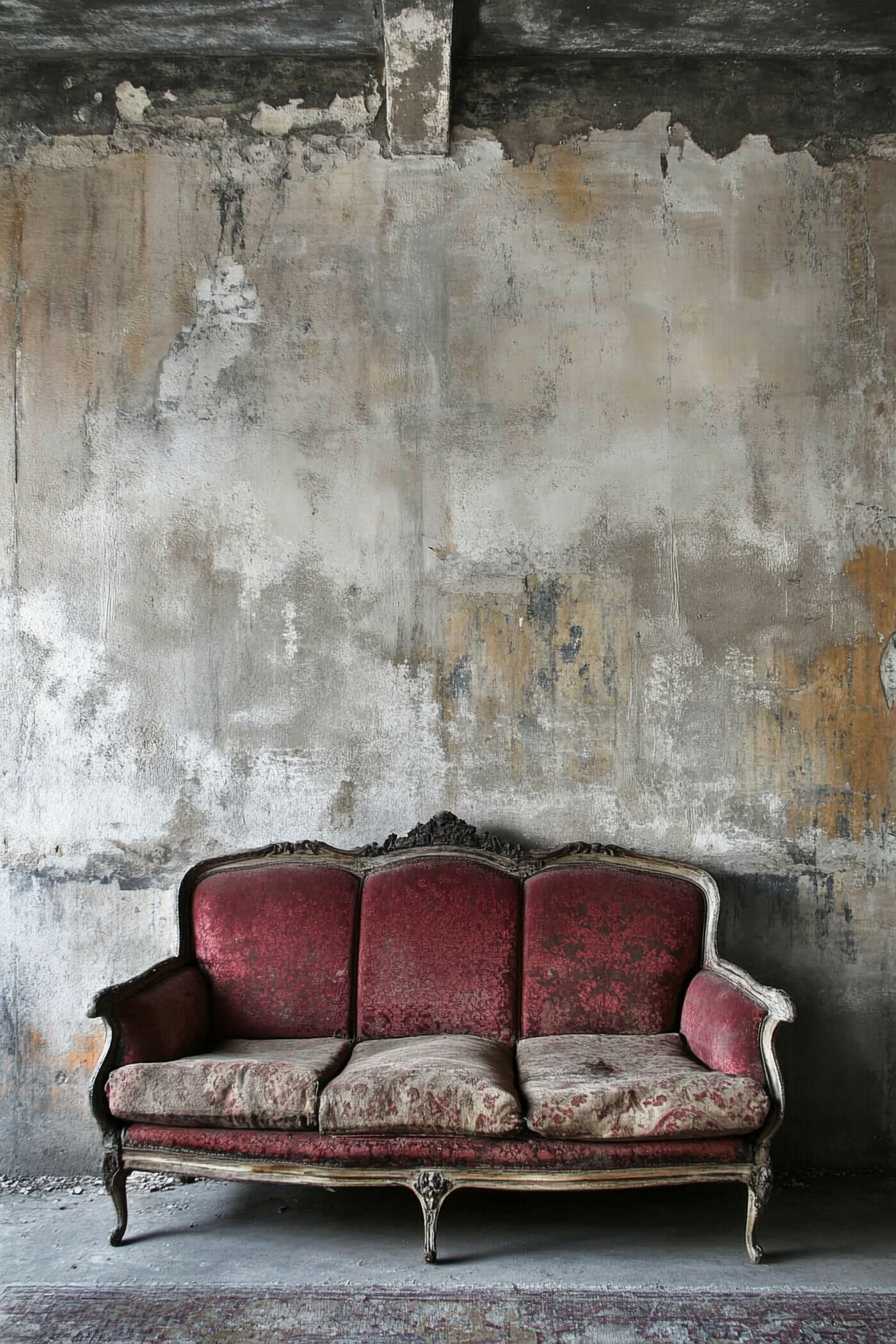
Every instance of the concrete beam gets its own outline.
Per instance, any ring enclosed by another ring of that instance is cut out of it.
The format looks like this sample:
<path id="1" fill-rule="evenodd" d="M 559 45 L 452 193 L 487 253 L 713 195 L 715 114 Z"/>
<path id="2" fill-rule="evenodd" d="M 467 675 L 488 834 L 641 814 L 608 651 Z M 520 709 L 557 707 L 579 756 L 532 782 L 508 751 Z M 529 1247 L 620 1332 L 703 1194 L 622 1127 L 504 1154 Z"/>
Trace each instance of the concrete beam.
<path id="1" fill-rule="evenodd" d="M 453 2 L 449 0 L 418 0 L 410 5 L 400 0 L 383 0 L 383 24 L 387 130 L 392 153 L 397 155 L 446 154 L 448 150 Z"/>

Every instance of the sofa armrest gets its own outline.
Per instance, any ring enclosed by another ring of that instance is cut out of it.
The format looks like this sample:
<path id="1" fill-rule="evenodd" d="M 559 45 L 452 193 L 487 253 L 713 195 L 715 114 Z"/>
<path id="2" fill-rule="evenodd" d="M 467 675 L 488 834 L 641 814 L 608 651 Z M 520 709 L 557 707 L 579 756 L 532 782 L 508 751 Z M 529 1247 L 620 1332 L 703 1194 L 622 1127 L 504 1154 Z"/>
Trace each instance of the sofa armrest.
<path id="1" fill-rule="evenodd" d="M 774 1034 L 779 1022 L 795 1020 L 795 1010 L 789 997 L 781 991 L 761 985 L 740 969 L 719 959 L 715 964 L 695 975 L 686 992 L 681 1018 L 681 1032 L 693 1054 L 710 1069 L 752 1077 L 766 1086 L 774 1104 L 768 1128 L 768 1138 L 782 1118 L 784 1101 L 783 1086 L 774 1048 Z"/>
<path id="2" fill-rule="evenodd" d="M 173 957 L 130 981 L 108 988 L 96 996 L 88 1009 L 88 1017 L 103 1017 L 107 1030 L 106 1047 L 91 1079 L 90 1090 L 93 1113 L 106 1132 L 118 1127 L 108 1111 L 104 1086 L 113 1069 L 127 1064 L 170 1060 L 201 1051 L 207 1044 L 210 1032 L 210 1004 L 208 983 L 199 969 Z"/>

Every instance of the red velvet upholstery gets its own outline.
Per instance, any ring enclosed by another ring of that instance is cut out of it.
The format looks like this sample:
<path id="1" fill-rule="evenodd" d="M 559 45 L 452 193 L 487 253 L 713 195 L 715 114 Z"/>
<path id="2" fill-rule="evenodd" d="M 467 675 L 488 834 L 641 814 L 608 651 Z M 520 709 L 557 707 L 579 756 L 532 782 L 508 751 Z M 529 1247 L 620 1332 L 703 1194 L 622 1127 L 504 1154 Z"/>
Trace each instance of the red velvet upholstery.
<path id="1" fill-rule="evenodd" d="M 280 861 L 249 868 L 224 869 L 205 876 L 194 892 L 193 913 L 196 959 L 210 981 L 214 1039 L 241 1037 L 275 1039 L 351 1035 L 353 951 L 359 881 L 353 874 L 326 865 L 292 864 Z"/>
<path id="2" fill-rule="evenodd" d="M 692 981 L 686 993 L 681 1020 L 681 1032 L 693 1054 L 708 1067 L 719 1072 L 750 1077 L 765 1085 L 766 1079 L 759 1048 L 759 1032 L 765 1015 L 764 1010 L 729 981 L 712 971 L 701 971 Z"/>
<path id="3" fill-rule="evenodd" d="M 520 902 L 518 882 L 484 863 L 460 858 L 415 859 L 368 876 L 363 891 L 358 965 L 357 1028 L 359 1038 L 385 1038 L 445 1034 L 472 1034 L 506 1042 L 516 1039 L 517 1013 Z"/>
<path id="4" fill-rule="evenodd" d="M 704 893 L 693 884 L 674 877 L 619 868 L 582 866 L 548 870 L 526 881 L 523 949 L 522 1036 L 586 1033 L 659 1034 L 678 1030 L 684 988 L 700 961 L 705 913 Z"/>
<path id="5" fill-rule="evenodd" d="M 209 993 L 207 983 L 200 972 L 192 966 L 173 970 L 162 980 L 122 1001 L 117 1011 L 122 1030 L 122 1051 L 115 1064 L 151 1063 L 172 1060 L 203 1050 L 209 1037 Z"/>
<path id="6" fill-rule="evenodd" d="M 633 1143 L 510 1139 L 327 1135 L 305 1132 L 192 1129 L 133 1124 L 124 1131 L 123 1146 L 202 1153 L 221 1153 L 261 1160 L 366 1167 L 482 1167 L 524 1170 L 548 1170 L 552 1169 L 597 1170 L 674 1166 L 683 1163 L 726 1163 L 752 1161 L 754 1148 L 748 1138 L 650 1141 Z"/>

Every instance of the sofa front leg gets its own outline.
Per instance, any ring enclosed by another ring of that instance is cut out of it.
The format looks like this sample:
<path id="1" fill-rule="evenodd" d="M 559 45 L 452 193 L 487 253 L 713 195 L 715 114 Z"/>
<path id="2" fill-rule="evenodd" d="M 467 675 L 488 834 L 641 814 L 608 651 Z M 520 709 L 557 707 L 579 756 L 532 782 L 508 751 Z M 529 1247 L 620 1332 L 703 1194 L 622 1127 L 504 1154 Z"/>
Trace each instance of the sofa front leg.
<path id="1" fill-rule="evenodd" d="M 122 1163 L 118 1143 L 113 1147 L 108 1147 L 104 1155 L 103 1168 L 103 1178 L 106 1190 L 113 1200 L 118 1221 L 109 1239 L 111 1246 L 118 1246 L 122 1243 L 127 1226 L 128 1216 L 126 1184 L 127 1172 Z"/>
<path id="2" fill-rule="evenodd" d="M 754 1168 L 749 1181 L 746 1229 L 746 1246 L 749 1257 L 753 1264 L 760 1263 L 763 1257 L 762 1247 L 755 1241 L 755 1225 L 765 1209 L 771 1194 L 773 1181 L 771 1165 L 767 1163 Z"/>
<path id="3" fill-rule="evenodd" d="M 424 1220 L 424 1260 L 428 1263 L 435 1263 L 437 1259 L 437 1226 L 440 1209 L 451 1188 L 451 1184 L 440 1171 L 425 1170 L 420 1172 L 415 1181 L 413 1187 L 422 1208 Z"/>

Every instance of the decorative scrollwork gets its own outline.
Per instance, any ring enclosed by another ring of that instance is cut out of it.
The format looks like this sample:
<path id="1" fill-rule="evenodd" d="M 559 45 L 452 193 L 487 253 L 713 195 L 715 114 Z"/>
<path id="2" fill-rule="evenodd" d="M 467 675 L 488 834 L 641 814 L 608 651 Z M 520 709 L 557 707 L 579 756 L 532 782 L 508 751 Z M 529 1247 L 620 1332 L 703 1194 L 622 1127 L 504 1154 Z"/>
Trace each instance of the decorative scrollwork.
<path id="1" fill-rule="evenodd" d="M 440 1171 L 425 1170 L 420 1172 L 414 1183 L 414 1188 L 427 1208 L 434 1211 L 448 1192 L 451 1184 Z"/>
<path id="2" fill-rule="evenodd" d="M 507 859 L 520 864 L 527 863 L 523 876 L 535 871 L 544 863 L 575 855 L 602 855 L 608 857 L 633 857 L 633 852 L 616 845 L 579 841 L 546 851 L 531 853 L 518 844 L 503 840 L 492 832 L 482 831 L 449 811 L 444 811 L 415 826 L 405 835 L 390 834 L 382 843 L 373 842 L 357 848 L 346 850 L 336 848 L 320 840 L 308 839 L 297 842 L 276 842 L 259 851 L 260 858 L 306 855 L 361 859 L 382 857 L 395 853 L 429 847 L 449 847 L 473 850 Z"/>
<path id="3" fill-rule="evenodd" d="M 578 855 L 602 855 L 608 857 L 634 857 L 633 852 L 617 845 L 579 841 L 571 843 L 550 851 L 541 857 L 555 859 Z"/>
<path id="4" fill-rule="evenodd" d="M 377 855 L 429 846 L 448 846 L 475 849 L 513 859 L 522 859 L 524 852 L 522 846 L 503 841 L 491 832 L 479 832 L 476 827 L 445 810 L 435 815 L 426 823 L 419 823 L 404 836 L 391 835 L 379 846 L 368 846 L 363 853 Z"/>
<path id="5" fill-rule="evenodd" d="M 126 1185 L 127 1173 L 122 1163 L 119 1145 L 116 1141 L 107 1145 L 104 1152 L 102 1174 L 106 1190 L 112 1199 L 116 1213 L 116 1224 L 109 1238 L 111 1246 L 118 1246 L 122 1243 L 127 1227 L 128 1215 Z"/>
<path id="6" fill-rule="evenodd" d="M 318 855 L 350 855 L 357 858 L 381 857 L 391 853 L 433 846 L 448 846 L 474 849 L 519 861 L 525 856 L 522 846 L 503 841 L 491 832 L 479 832 L 476 827 L 457 817 L 451 812 L 445 811 L 435 815 L 428 822 L 416 824 L 406 835 L 391 834 L 381 843 L 371 843 L 359 848 L 345 851 L 339 850 L 321 841 L 308 839 L 297 842 L 278 842 L 260 850 L 260 858 L 305 854 Z"/>
<path id="7" fill-rule="evenodd" d="M 299 842 L 279 842 L 271 844 L 261 851 L 261 857 L 274 857 L 284 855 L 293 855 L 305 853 L 317 855 L 332 848 L 321 841 L 307 839 Z"/>
<path id="8" fill-rule="evenodd" d="M 751 1177 L 750 1184 L 753 1193 L 756 1206 L 756 1217 L 762 1212 L 767 1204 L 772 1192 L 773 1184 L 773 1177 L 771 1165 L 762 1165 L 754 1169 Z"/>

